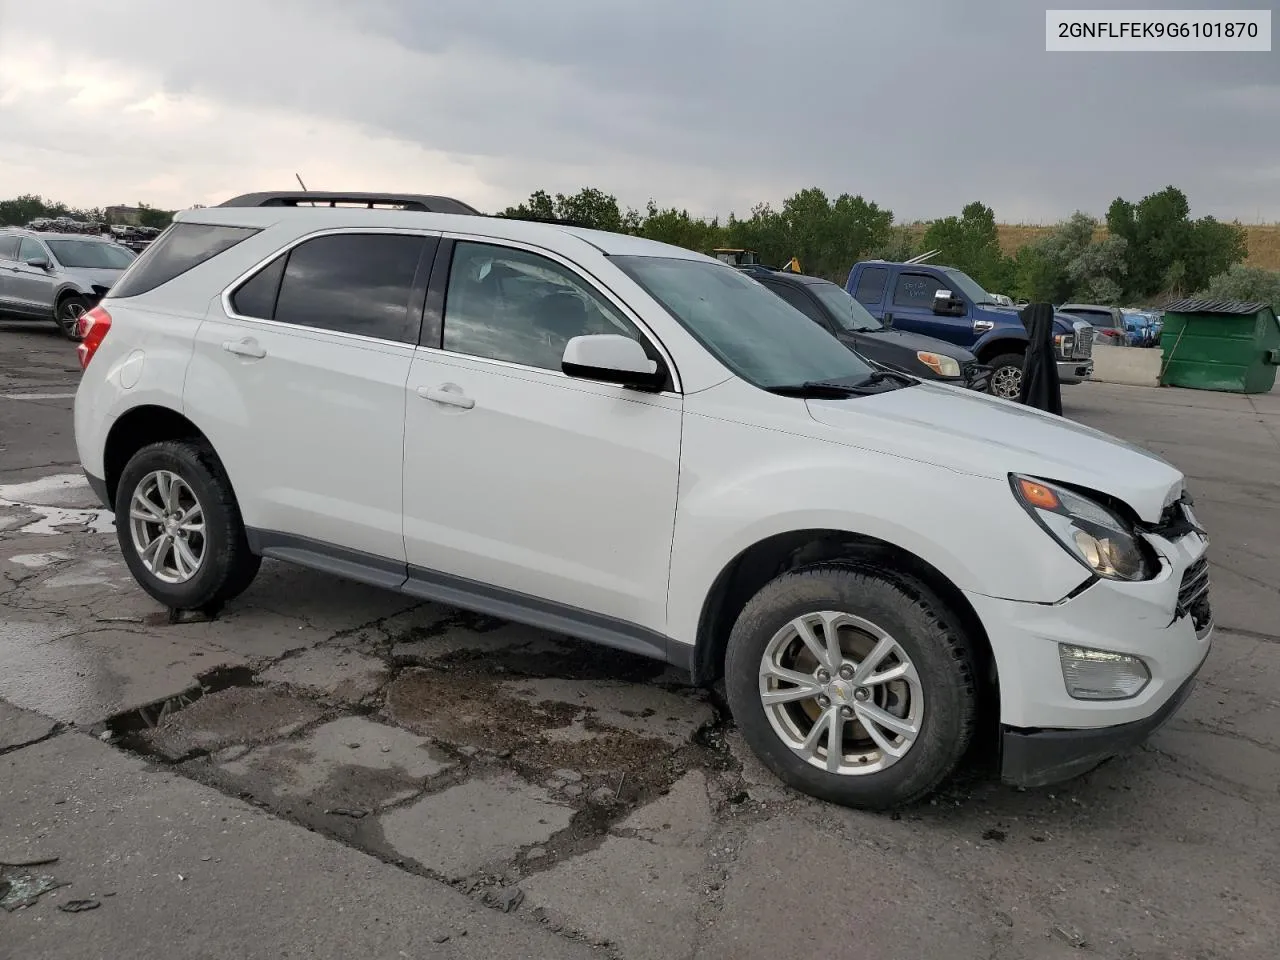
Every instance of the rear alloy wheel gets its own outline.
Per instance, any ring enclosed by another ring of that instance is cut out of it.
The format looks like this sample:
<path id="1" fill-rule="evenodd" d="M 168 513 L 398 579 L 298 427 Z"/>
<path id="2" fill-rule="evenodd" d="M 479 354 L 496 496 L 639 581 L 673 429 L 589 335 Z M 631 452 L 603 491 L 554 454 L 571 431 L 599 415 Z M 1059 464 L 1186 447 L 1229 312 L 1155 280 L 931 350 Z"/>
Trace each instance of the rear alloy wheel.
<path id="1" fill-rule="evenodd" d="M 210 610 L 243 593 L 256 576 L 262 560 L 251 552 L 230 483 L 218 458 L 204 442 L 166 441 L 144 447 L 131 458 L 121 474 L 116 492 L 115 511 L 118 540 L 125 560 L 136 580 L 156 601 L 176 610 Z"/>
<path id="2" fill-rule="evenodd" d="M 207 545 L 203 507 L 188 484 L 179 475 L 168 470 L 157 470 L 145 475 L 136 486 L 130 502 L 129 523 L 133 545 L 144 568 L 160 581 L 169 584 L 183 584 L 197 574 L 204 560 Z"/>
<path id="3" fill-rule="evenodd" d="M 806 794 L 850 807 L 884 810 L 926 796 L 953 771 L 967 749 L 974 731 L 977 697 L 972 646 L 947 609 L 918 582 L 867 567 L 831 564 L 800 569 L 771 580 L 745 607 L 731 633 L 726 661 L 726 689 L 733 716 L 753 752 L 782 780 Z"/>
<path id="4" fill-rule="evenodd" d="M 1015 401 L 1019 399 L 1022 383 L 1025 358 L 1022 354 L 1005 354 L 997 357 L 989 363 L 992 368 L 989 380 L 988 390 L 994 396 Z"/>
<path id="5" fill-rule="evenodd" d="M 90 308 L 89 302 L 84 298 L 77 295 L 65 297 L 59 300 L 56 308 L 55 319 L 62 333 L 67 339 L 77 342 L 81 339 L 79 328 L 79 320 Z"/>

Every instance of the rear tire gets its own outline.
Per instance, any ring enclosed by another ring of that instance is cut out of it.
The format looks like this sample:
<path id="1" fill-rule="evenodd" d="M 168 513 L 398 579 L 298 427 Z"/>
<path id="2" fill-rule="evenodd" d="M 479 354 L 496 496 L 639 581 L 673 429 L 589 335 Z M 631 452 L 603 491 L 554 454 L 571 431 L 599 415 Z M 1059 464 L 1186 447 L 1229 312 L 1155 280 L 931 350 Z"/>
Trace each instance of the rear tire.
<path id="1" fill-rule="evenodd" d="M 142 588 L 160 603 L 175 610 L 214 610 L 243 592 L 255 578 L 262 560 L 251 552 L 231 485 L 217 456 L 206 443 L 188 441 L 167 441 L 144 446 L 129 460 L 118 482 L 115 503 L 117 537 L 126 563 Z"/>
<path id="2" fill-rule="evenodd" d="M 70 295 L 60 299 L 55 308 L 55 321 L 65 338 L 78 343 L 81 339 L 78 328 L 80 317 L 90 309 L 90 302 L 80 295 Z"/>
<path id="3" fill-rule="evenodd" d="M 1025 365 L 1025 354 L 1008 353 L 996 357 L 988 363 L 992 368 L 989 378 L 988 391 L 995 396 L 1017 401 L 1020 395 L 1022 379 Z"/>
<path id="4" fill-rule="evenodd" d="M 883 811 L 926 796 L 953 772 L 968 748 L 975 729 L 977 701 L 973 647 L 949 610 L 920 583 L 876 569 L 844 564 L 823 564 L 783 574 L 763 587 L 744 608 L 731 632 L 726 659 L 726 691 L 732 714 L 752 750 L 780 779 L 805 794 L 848 807 Z M 810 625 L 812 644 L 796 624 Z M 841 661 L 827 643 L 834 636 Z M 837 754 L 826 748 L 835 741 Z"/>

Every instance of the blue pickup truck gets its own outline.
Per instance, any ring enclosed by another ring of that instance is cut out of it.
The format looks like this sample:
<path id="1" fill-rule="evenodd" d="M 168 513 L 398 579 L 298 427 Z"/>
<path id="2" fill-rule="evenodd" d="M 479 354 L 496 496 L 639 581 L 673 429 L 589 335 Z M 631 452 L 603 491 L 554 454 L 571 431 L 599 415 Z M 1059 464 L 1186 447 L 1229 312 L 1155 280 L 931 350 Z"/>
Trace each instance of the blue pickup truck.
<path id="1" fill-rule="evenodd" d="M 854 264 L 845 287 L 871 314 L 889 326 L 930 336 L 965 347 L 991 369 L 988 391 L 997 396 L 1015 400 L 1019 395 L 1028 336 L 1019 316 L 1019 308 L 1001 306 L 967 274 L 952 267 L 922 263 L 902 263 L 873 260 Z M 1054 338 L 1059 377 L 1063 384 L 1076 384 L 1092 377 L 1093 326 L 1085 321 L 1059 313 L 1055 315 Z"/>

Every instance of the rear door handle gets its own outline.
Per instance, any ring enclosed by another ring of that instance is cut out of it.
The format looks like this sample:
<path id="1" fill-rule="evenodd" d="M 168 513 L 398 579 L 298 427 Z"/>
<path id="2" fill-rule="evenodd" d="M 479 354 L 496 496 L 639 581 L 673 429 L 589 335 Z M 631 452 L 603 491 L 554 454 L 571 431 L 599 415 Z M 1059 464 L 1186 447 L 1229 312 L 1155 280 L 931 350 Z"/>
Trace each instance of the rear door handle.
<path id="1" fill-rule="evenodd" d="M 416 388 L 418 396 L 433 402 L 458 407 L 464 409 L 470 409 L 474 407 L 475 403 L 474 399 L 467 397 L 457 384 L 447 383 L 435 388 L 425 387 Z"/>
<path id="2" fill-rule="evenodd" d="M 259 359 L 266 356 L 266 350 L 259 345 L 255 339 L 245 338 L 238 341 L 223 341 L 222 348 L 226 351 L 238 356 Z"/>

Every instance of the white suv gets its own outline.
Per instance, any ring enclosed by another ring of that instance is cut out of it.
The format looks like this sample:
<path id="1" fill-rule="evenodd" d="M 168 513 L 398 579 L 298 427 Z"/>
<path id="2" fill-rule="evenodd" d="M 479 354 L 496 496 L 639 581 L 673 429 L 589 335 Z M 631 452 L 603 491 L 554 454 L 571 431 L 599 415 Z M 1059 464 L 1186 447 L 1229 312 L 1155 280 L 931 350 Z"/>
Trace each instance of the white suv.
<path id="1" fill-rule="evenodd" d="M 1072 777 L 1142 739 L 1181 705 L 1211 644 L 1206 541 L 1191 512 L 1182 474 L 1163 460 L 1096 430 L 1004 400 L 877 370 L 751 278 L 705 255 L 629 236 L 483 216 L 448 198 L 384 197 L 401 209 L 344 208 L 341 196 L 253 195 L 180 214 L 84 320 L 74 428 L 88 480 L 116 515 L 121 551 L 144 590 L 173 609 L 217 607 L 247 588 L 265 555 L 669 661 L 707 685 L 723 677 L 731 710 L 747 742 L 780 778 L 807 793 L 847 805 L 883 809 L 936 789 L 977 739 L 1000 745 L 1004 779 L 1031 786 Z"/>

